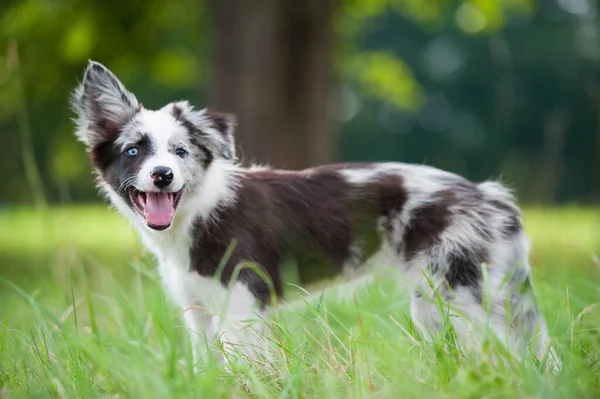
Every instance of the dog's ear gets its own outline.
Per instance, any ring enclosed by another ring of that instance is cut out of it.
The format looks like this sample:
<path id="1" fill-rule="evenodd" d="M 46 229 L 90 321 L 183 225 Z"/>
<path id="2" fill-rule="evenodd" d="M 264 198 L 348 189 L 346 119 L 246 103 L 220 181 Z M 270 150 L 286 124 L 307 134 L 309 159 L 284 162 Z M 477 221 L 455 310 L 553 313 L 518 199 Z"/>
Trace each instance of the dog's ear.
<path id="1" fill-rule="evenodd" d="M 84 142 L 88 147 L 93 147 L 99 144 L 115 140 L 120 128 L 132 119 L 141 106 L 134 95 L 128 91 L 112 72 L 100 63 L 90 60 L 85 72 L 83 81 L 76 89 L 71 99 L 72 106 L 78 117 L 77 122 L 78 128 L 76 134 L 80 141 Z"/>
<path id="2" fill-rule="evenodd" d="M 214 129 L 222 136 L 223 140 L 218 151 L 226 159 L 235 159 L 236 156 L 235 151 L 235 146 L 234 133 L 237 123 L 235 115 L 227 113 L 215 111 L 210 109 L 204 110 L 204 117 L 212 124 Z"/>
<path id="3" fill-rule="evenodd" d="M 197 111 L 186 101 L 180 101 L 167 106 L 174 117 L 182 123 L 190 132 L 193 137 L 199 140 L 205 145 L 225 159 L 232 160 L 236 159 L 234 132 L 237 123 L 236 118 L 233 114 L 220 112 L 209 109 Z"/>

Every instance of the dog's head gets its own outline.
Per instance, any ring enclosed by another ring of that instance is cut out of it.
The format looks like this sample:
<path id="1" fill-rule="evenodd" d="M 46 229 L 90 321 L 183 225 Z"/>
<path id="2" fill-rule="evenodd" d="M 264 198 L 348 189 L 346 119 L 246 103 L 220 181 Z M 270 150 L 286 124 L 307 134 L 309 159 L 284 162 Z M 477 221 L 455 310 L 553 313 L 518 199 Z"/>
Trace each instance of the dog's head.
<path id="1" fill-rule="evenodd" d="M 119 208 L 129 210 L 150 228 L 156 230 L 164 230 L 170 226 L 180 203 L 186 195 L 202 183 L 208 169 L 216 162 L 233 161 L 235 157 L 233 133 L 236 119 L 231 115 L 207 110 L 196 111 L 186 101 L 171 103 L 156 111 L 144 109 L 134 95 L 128 91 L 112 72 L 98 62 L 89 61 L 83 81 L 76 89 L 71 102 L 77 114 L 77 136 L 87 146 L 91 162 L 99 176 L 101 184 Z"/>

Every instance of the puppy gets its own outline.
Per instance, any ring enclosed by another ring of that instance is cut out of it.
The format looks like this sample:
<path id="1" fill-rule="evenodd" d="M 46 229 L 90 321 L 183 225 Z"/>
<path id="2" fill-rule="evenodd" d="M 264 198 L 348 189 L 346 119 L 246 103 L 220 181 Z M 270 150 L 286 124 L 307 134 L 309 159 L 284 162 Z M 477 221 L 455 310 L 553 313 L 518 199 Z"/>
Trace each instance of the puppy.
<path id="1" fill-rule="evenodd" d="M 77 116 L 77 137 L 85 144 L 101 190 L 136 229 L 146 247 L 156 257 L 164 286 L 177 305 L 185 310 L 184 318 L 190 330 L 196 359 L 201 357 L 215 339 L 243 354 L 258 355 L 265 347 L 260 335 L 266 332 L 265 327 L 249 328 L 250 320 L 264 320 L 271 300 L 282 296 L 280 264 L 283 259 L 295 259 L 300 268 L 316 263 L 345 274 L 359 273 L 383 253 L 411 293 L 411 317 L 426 338 L 439 331 L 447 319 L 440 310 L 440 300 L 459 316 L 451 319 L 460 343 L 475 350 L 483 340 L 477 325 L 484 325 L 505 342 L 524 348 L 531 344 L 540 358 L 546 354 L 547 337 L 545 323 L 538 311 L 530 283 L 529 244 L 521 220 L 521 213 L 508 190 L 496 182 L 473 183 L 453 174 L 427 166 L 392 163 L 332 164 L 296 171 L 243 167 L 236 162 L 234 137 L 235 117 L 211 110 L 196 110 L 185 101 L 169 103 L 157 111 L 146 109 L 105 66 L 91 61 L 71 100 Z"/>

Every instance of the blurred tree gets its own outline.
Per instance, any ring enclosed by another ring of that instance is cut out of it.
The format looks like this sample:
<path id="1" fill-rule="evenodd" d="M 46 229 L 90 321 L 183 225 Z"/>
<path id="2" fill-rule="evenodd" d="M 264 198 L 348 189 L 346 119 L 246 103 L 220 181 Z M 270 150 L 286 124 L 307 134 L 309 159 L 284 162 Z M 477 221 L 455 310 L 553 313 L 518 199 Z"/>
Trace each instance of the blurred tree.
<path id="1" fill-rule="evenodd" d="M 290 1 L 268 0 L 209 0 L 211 40 L 211 77 L 210 82 L 211 104 L 217 108 L 231 111 L 238 116 L 239 126 L 236 134 L 244 158 L 285 168 L 301 168 L 330 161 L 334 156 L 337 146 L 330 93 L 334 82 L 333 60 L 334 52 L 333 23 L 333 0 L 302 0 Z"/>

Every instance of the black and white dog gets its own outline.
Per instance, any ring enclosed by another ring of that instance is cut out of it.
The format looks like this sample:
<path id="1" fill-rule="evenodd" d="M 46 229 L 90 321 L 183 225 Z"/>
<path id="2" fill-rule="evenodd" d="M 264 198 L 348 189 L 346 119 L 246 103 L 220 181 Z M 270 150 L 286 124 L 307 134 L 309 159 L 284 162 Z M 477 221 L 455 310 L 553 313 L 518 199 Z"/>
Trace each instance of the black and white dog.
<path id="1" fill-rule="evenodd" d="M 242 167 L 235 161 L 234 116 L 209 110 L 196 110 L 185 101 L 171 103 L 156 111 L 145 109 L 111 72 L 100 63 L 90 62 L 72 100 L 77 115 L 77 137 L 86 145 L 100 185 L 117 209 L 132 222 L 148 250 L 156 256 L 164 285 L 177 305 L 186 310 L 184 314 L 198 359 L 214 338 L 247 354 L 260 353 L 262 328 L 248 328 L 249 319 L 265 318 L 272 292 L 278 297 L 283 293 L 279 265 L 283 259 L 294 258 L 302 265 L 317 258 L 343 273 L 359 273 L 369 263 L 383 263 L 394 266 L 411 290 L 411 316 L 426 337 L 439 329 L 444 321 L 430 283 L 458 317 L 451 319 L 455 330 L 464 347 L 477 348 L 482 341 L 478 325 L 488 326 L 500 339 L 519 348 L 532 347 L 540 358 L 548 353 L 546 325 L 538 311 L 531 287 L 528 259 L 529 245 L 521 221 L 521 214 L 508 190 L 496 182 L 473 183 L 456 175 L 425 166 L 397 163 L 335 164 L 294 171 Z M 258 269 L 235 267 L 246 260 L 257 265 Z"/>

